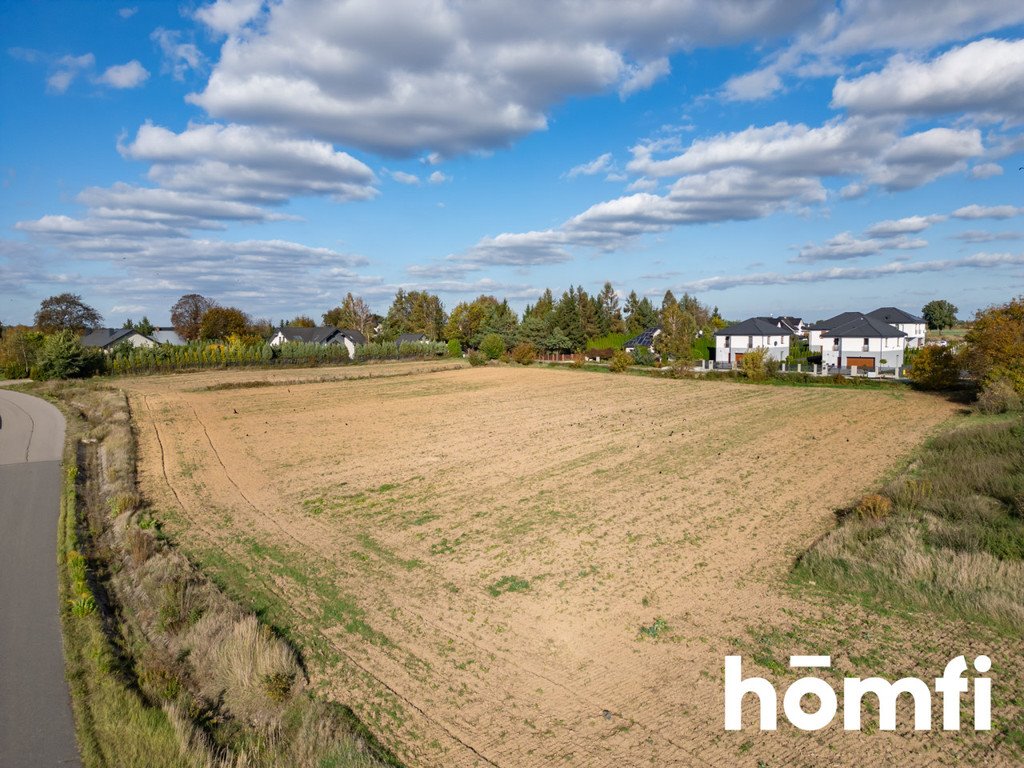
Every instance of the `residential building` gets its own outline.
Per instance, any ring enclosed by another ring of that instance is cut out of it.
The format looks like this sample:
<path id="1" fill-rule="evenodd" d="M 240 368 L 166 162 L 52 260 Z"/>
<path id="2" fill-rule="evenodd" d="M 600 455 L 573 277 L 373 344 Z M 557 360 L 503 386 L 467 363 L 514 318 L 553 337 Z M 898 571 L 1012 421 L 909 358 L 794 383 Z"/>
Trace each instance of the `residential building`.
<path id="1" fill-rule="evenodd" d="M 745 354 L 759 348 L 766 348 L 770 357 L 783 362 L 789 354 L 791 333 L 775 324 L 771 319 L 755 317 L 715 331 L 716 362 L 739 363 Z"/>
<path id="2" fill-rule="evenodd" d="M 855 366 L 860 370 L 877 370 L 882 367 L 889 368 L 903 367 L 906 333 L 885 322 L 863 315 L 858 315 L 847 322 L 821 332 L 822 365 L 842 367 Z"/>

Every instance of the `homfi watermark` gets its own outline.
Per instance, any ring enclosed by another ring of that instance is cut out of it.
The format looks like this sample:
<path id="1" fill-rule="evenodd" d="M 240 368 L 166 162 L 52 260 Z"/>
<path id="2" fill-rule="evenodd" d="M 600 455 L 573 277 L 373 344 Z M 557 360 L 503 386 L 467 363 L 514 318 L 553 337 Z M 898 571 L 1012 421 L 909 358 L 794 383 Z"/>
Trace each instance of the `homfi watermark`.
<path id="1" fill-rule="evenodd" d="M 865 678 L 844 678 L 843 683 L 843 724 L 846 731 L 860 731 L 862 721 L 861 714 L 864 698 L 869 693 L 878 699 L 878 730 L 891 731 L 896 730 L 898 697 L 909 694 L 913 704 L 913 722 L 915 731 L 932 730 L 932 690 L 928 683 L 918 678 L 907 677 L 891 682 L 879 677 Z M 958 732 L 961 728 L 961 699 L 973 684 L 973 727 L 975 731 L 991 730 L 991 679 L 984 677 L 965 678 L 968 667 L 965 657 L 961 655 L 949 661 L 940 677 L 934 679 L 934 691 L 942 700 L 942 730 Z M 773 684 L 763 677 L 743 678 L 741 656 L 725 656 L 725 730 L 741 731 L 744 698 L 748 694 L 754 694 L 760 707 L 759 724 L 762 731 L 776 731 L 778 716 L 778 696 Z M 793 682 L 784 692 L 782 704 L 784 715 L 794 727 L 805 731 L 818 731 L 832 723 L 838 711 L 838 696 L 829 681 L 808 675 Z M 809 656 L 790 656 L 791 669 L 826 669 L 832 666 L 830 656 Z M 983 675 L 991 669 L 991 659 L 982 654 L 973 660 L 974 670 Z M 815 711 L 805 711 L 801 702 L 804 696 L 817 697 L 818 707 Z"/>

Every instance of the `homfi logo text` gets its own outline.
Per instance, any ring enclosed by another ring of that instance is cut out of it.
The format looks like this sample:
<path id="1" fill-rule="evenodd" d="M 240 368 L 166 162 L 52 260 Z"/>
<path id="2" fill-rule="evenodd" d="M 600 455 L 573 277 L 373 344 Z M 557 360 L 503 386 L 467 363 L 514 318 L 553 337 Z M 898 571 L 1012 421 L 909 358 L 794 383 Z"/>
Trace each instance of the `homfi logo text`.
<path id="1" fill-rule="evenodd" d="M 895 731 L 897 700 L 902 695 L 910 695 L 913 705 L 915 731 L 932 730 L 932 686 L 919 678 L 907 677 L 891 682 L 879 677 L 845 678 L 843 682 L 843 723 L 845 731 L 861 730 L 861 713 L 865 695 L 872 694 L 878 705 L 878 728 L 883 731 Z M 942 703 L 942 730 L 957 731 L 961 729 L 961 698 L 973 686 L 973 727 L 977 732 L 991 729 L 991 680 L 984 677 L 967 678 L 963 676 L 969 667 L 962 654 L 947 663 L 941 677 L 935 678 L 933 686 Z M 743 678 L 741 656 L 726 656 L 725 661 L 725 730 L 742 731 L 744 697 L 753 693 L 760 708 L 759 722 L 761 731 L 776 731 L 778 715 L 778 695 L 773 685 L 763 677 Z M 831 724 L 838 711 L 838 695 L 829 682 L 820 678 L 809 676 L 794 681 L 786 690 L 782 699 L 782 708 L 785 716 L 794 727 L 805 731 L 817 731 Z M 831 667 L 831 656 L 790 656 L 790 667 L 794 669 L 818 669 Z M 992 665 L 988 656 L 982 655 L 974 659 L 973 666 L 978 673 L 987 673 Z M 804 696 L 816 697 L 818 704 L 817 710 L 805 711 L 801 702 Z"/>

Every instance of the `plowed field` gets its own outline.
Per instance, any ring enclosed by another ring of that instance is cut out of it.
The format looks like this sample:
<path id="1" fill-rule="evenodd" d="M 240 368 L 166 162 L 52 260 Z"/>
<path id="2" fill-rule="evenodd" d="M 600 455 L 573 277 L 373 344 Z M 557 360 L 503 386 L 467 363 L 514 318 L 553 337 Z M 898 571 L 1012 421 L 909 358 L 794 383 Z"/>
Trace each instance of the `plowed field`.
<path id="1" fill-rule="evenodd" d="M 350 705 L 399 756 L 413 766 L 577 766 L 823 764 L 932 764 L 943 734 L 843 734 L 842 723 L 810 736 L 783 724 L 777 734 L 725 733 L 722 723 L 723 655 L 744 653 L 745 675 L 773 675 L 772 665 L 753 657 L 815 652 L 825 642 L 839 664 L 861 652 L 877 652 L 887 660 L 871 674 L 938 674 L 949 657 L 966 652 L 955 629 L 932 627 L 911 634 L 898 618 L 884 621 L 851 608 L 801 599 L 785 585 L 794 558 L 834 524 L 833 512 L 898 465 L 955 407 L 941 399 L 916 393 L 756 386 L 723 382 L 678 381 L 533 368 L 462 368 L 428 372 L 423 364 L 274 373 L 238 372 L 127 380 L 139 437 L 142 486 L 175 540 L 232 590 L 290 632 L 305 654 L 313 682 L 328 695 Z M 242 387 L 259 378 L 274 386 Z M 963 750 L 944 738 L 941 749 Z"/>

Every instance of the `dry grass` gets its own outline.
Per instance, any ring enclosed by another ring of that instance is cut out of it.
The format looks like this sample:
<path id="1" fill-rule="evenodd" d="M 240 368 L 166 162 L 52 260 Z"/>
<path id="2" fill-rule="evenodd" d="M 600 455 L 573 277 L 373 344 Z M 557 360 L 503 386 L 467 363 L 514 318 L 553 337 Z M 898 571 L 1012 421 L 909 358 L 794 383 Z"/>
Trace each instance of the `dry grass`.
<path id="1" fill-rule="evenodd" d="M 80 459 L 82 479 L 69 481 L 62 527 L 63 592 L 89 600 L 89 610 L 69 610 L 64 618 L 65 638 L 79 738 L 87 768 L 103 766 L 246 766 L 297 765 L 288 755 L 302 753 L 310 758 L 304 765 L 380 765 L 378 748 L 353 729 L 344 714 L 321 707 L 305 693 L 305 677 L 291 646 L 229 600 L 165 540 L 136 489 L 133 438 L 124 393 L 85 384 L 53 384 L 41 390 L 63 404 L 70 417 L 68 457 Z M 324 717 L 323 739 L 305 723 L 314 713 Z M 96 564 L 95 581 L 86 582 L 83 552 Z M 294 743 L 309 731 L 313 742 Z M 79 540 L 78 530 L 89 530 L 90 538 Z M 347 762 L 336 755 L 357 755 Z"/>
<path id="2" fill-rule="evenodd" d="M 908 471 L 887 484 L 880 493 L 867 496 L 855 509 L 856 514 L 804 555 L 796 572 L 799 578 L 889 604 L 927 608 L 958 617 L 969 616 L 1020 636 L 1024 631 L 1024 423 L 1017 418 L 999 421 L 973 420 L 931 441 Z"/>
<path id="3" fill-rule="evenodd" d="M 237 716 L 268 731 L 279 728 L 284 705 L 304 687 L 302 673 L 290 648 L 274 636 L 251 615 L 242 615 L 229 622 L 224 615 L 210 613 L 202 617 L 183 639 L 185 645 L 196 658 L 196 672 L 200 679 L 200 694 L 209 701 L 222 697 L 226 708 Z M 282 691 L 281 684 L 285 680 L 287 685 Z"/>

